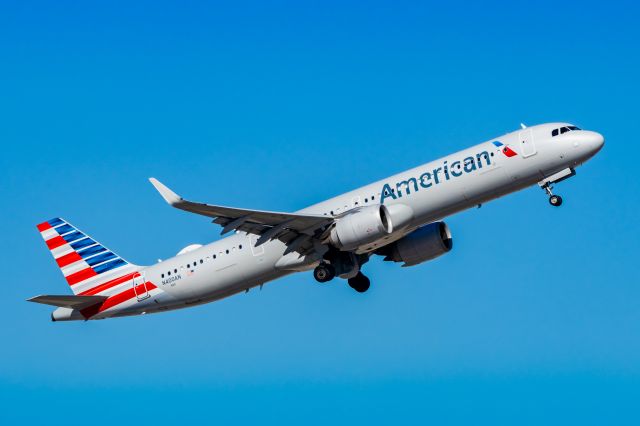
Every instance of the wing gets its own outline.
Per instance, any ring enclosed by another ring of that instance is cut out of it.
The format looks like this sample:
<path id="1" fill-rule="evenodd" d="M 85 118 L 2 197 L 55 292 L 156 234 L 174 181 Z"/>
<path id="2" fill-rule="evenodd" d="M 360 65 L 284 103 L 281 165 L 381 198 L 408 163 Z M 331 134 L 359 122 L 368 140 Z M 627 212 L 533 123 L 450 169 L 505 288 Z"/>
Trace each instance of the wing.
<path id="1" fill-rule="evenodd" d="M 213 205 L 185 200 L 156 179 L 150 177 L 151 182 L 168 204 L 179 209 L 213 218 L 213 222 L 222 226 L 222 235 L 235 230 L 258 235 L 256 247 L 272 239 L 279 239 L 289 246 L 286 253 L 295 251 L 304 254 L 313 248 L 315 242 L 320 242 L 325 230 L 334 223 L 334 218 L 330 216 L 286 213 L 243 209 Z"/>

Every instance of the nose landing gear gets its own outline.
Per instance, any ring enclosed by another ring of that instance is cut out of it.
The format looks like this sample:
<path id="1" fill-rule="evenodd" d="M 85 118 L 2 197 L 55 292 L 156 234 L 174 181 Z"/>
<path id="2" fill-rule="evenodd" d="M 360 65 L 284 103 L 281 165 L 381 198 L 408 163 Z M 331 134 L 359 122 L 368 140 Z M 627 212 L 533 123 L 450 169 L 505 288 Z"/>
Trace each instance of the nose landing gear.
<path id="1" fill-rule="evenodd" d="M 552 189 L 553 189 L 550 183 L 547 183 L 542 187 L 549 196 L 549 202 L 552 206 L 557 207 L 558 207 L 562 204 L 563 200 L 561 196 L 553 194 Z"/>
<path id="2" fill-rule="evenodd" d="M 561 205 L 563 201 L 561 196 L 556 195 L 552 195 L 549 199 L 549 203 L 553 206 L 557 207 Z"/>
<path id="3" fill-rule="evenodd" d="M 563 200 L 559 195 L 554 195 L 552 191 L 552 184 L 558 183 L 571 177 L 575 176 L 576 172 L 573 168 L 568 168 L 547 177 L 538 183 L 541 188 L 545 190 L 545 191 L 549 197 L 549 202 L 553 207 L 558 207 L 562 204 Z"/>

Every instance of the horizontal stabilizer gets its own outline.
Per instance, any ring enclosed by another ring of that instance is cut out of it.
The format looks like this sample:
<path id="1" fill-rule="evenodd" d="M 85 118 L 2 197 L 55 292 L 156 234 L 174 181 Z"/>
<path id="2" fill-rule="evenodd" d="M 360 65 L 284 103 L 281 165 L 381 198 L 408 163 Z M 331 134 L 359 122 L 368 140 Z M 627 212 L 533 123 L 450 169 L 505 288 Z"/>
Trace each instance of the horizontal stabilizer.
<path id="1" fill-rule="evenodd" d="M 73 309 L 77 310 L 81 310 L 101 303 L 108 298 L 105 296 L 84 296 L 62 295 L 40 295 L 27 300 L 32 302 Z"/>

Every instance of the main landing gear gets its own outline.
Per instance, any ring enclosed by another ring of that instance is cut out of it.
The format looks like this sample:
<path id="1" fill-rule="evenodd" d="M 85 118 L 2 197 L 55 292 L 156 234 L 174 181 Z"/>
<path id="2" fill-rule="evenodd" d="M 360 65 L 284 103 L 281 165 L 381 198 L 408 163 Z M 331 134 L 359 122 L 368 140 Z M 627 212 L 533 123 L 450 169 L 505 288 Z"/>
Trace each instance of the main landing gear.
<path id="1" fill-rule="evenodd" d="M 549 196 L 549 202 L 552 206 L 557 207 L 561 206 L 563 201 L 562 197 L 558 195 L 554 195 L 552 191 L 552 187 L 550 183 L 548 183 L 543 186 L 542 187 Z"/>
<path id="2" fill-rule="evenodd" d="M 331 264 L 323 263 L 316 267 L 313 273 L 314 277 L 318 282 L 323 283 L 330 281 L 336 276 L 335 268 Z"/>
<path id="3" fill-rule="evenodd" d="M 356 265 L 357 269 L 351 269 L 351 271 L 345 271 L 343 266 L 338 263 L 335 267 L 329 263 L 323 262 L 314 269 L 313 273 L 315 280 L 321 283 L 325 283 L 332 280 L 336 277 L 346 278 L 349 286 L 359 293 L 365 293 L 370 287 L 370 280 L 359 270 L 359 266 Z"/>
<path id="4" fill-rule="evenodd" d="M 358 273 L 355 277 L 348 279 L 348 283 L 351 288 L 360 293 L 364 293 L 368 290 L 370 286 L 370 282 L 369 278 L 365 276 L 362 272 L 358 272 Z"/>

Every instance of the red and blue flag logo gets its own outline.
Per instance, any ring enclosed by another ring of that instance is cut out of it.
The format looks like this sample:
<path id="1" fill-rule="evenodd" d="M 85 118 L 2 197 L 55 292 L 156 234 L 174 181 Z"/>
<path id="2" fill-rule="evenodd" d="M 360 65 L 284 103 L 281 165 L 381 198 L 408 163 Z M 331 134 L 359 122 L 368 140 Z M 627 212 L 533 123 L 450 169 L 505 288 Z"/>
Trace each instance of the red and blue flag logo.
<path id="1" fill-rule="evenodd" d="M 500 150 L 505 156 L 509 157 L 513 157 L 518 155 L 517 153 L 507 146 L 506 146 L 499 141 L 494 141 L 493 144 L 500 149 Z"/>

